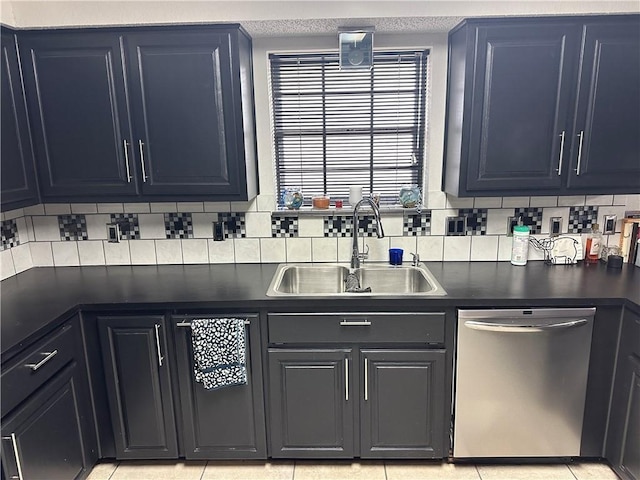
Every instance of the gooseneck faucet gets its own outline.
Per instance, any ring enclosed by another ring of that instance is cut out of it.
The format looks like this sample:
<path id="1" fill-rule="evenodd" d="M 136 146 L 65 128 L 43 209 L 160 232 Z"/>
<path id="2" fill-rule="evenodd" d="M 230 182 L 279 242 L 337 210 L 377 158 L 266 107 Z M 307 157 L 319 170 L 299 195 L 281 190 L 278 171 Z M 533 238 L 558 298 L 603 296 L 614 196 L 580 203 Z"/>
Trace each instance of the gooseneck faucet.
<path id="1" fill-rule="evenodd" d="M 376 233 L 378 238 L 384 238 L 384 233 L 380 216 L 380 212 L 377 203 L 370 198 L 366 197 L 360 200 L 354 207 L 353 216 L 352 247 L 351 264 L 350 262 L 351 269 L 356 269 L 360 267 L 360 261 L 366 258 L 366 253 L 360 254 L 358 247 L 358 228 L 359 224 L 358 215 L 360 209 L 363 204 L 368 204 L 372 209 L 374 215 L 376 226 Z"/>

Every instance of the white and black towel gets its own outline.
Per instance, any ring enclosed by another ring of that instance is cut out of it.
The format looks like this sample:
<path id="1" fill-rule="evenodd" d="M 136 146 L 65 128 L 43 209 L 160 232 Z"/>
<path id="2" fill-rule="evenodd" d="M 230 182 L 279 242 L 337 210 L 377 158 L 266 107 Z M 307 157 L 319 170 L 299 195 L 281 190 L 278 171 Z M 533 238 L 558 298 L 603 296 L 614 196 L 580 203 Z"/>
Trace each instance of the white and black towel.
<path id="1" fill-rule="evenodd" d="M 206 389 L 211 390 L 234 385 L 243 385 L 247 383 L 247 378 L 245 358 L 245 319 L 229 318 L 215 318 L 213 319 L 195 319 L 191 320 L 195 380 L 203 384 Z"/>

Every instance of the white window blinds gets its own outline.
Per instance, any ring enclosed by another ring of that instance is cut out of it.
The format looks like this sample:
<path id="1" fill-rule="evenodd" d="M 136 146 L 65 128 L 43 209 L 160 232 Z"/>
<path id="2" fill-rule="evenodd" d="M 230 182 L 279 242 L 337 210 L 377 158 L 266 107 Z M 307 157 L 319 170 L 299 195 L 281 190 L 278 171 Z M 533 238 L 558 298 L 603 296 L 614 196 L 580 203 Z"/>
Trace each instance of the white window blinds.
<path id="1" fill-rule="evenodd" d="M 408 184 L 421 184 L 425 144 L 425 138 L 428 50 L 375 52 L 373 70 L 339 70 L 339 53 L 288 55 L 270 54 L 273 127 L 278 193 L 288 187 L 301 187 L 308 205 L 312 195 L 328 194 L 334 199 L 347 199 L 349 185 L 361 185 L 364 191 L 379 194 L 383 203 L 395 203 L 401 186 Z"/>

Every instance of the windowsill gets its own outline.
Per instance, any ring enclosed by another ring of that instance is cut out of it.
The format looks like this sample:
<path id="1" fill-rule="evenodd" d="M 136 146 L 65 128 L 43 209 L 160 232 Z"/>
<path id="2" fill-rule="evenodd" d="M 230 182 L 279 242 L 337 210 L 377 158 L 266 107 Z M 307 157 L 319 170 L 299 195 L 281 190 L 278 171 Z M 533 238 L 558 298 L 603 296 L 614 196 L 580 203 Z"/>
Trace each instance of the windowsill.
<path id="1" fill-rule="evenodd" d="M 279 207 L 272 212 L 273 215 L 286 216 L 335 216 L 340 215 L 353 216 L 353 208 L 349 205 L 341 208 L 329 207 L 331 208 L 322 209 L 314 208 L 310 206 L 304 206 L 299 209 L 290 209 L 282 207 Z M 402 206 L 395 204 L 397 205 L 384 205 L 380 206 L 380 214 L 402 214 L 406 213 L 411 214 L 417 213 L 417 208 L 403 208 Z M 371 209 L 368 205 L 362 207 L 361 211 L 370 211 Z"/>

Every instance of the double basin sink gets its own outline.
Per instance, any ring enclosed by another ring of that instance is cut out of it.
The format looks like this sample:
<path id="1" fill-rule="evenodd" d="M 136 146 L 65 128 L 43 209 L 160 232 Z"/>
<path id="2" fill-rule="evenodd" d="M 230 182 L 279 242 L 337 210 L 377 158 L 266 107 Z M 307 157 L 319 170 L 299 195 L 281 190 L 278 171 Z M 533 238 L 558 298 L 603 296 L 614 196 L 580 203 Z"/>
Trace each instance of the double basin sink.
<path id="1" fill-rule="evenodd" d="M 374 263 L 364 264 L 353 272 L 358 280 L 361 289 L 371 291 L 364 291 L 352 292 L 346 291 L 346 280 L 350 272 L 349 266 L 344 264 L 279 264 L 267 292 L 267 296 L 278 297 L 303 296 L 319 297 L 344 296 L 443 296 L 447 294 L 424 264 L 394 266 L 383 263 Z"/>

